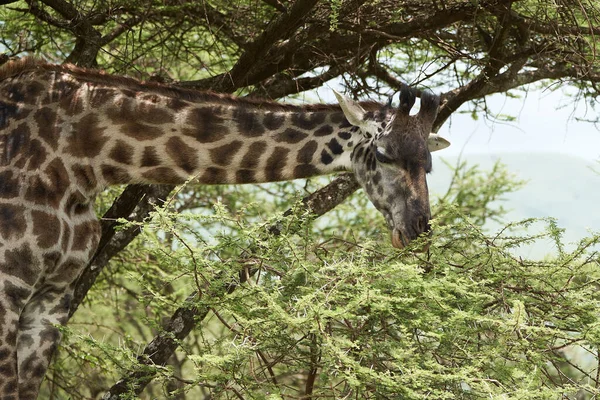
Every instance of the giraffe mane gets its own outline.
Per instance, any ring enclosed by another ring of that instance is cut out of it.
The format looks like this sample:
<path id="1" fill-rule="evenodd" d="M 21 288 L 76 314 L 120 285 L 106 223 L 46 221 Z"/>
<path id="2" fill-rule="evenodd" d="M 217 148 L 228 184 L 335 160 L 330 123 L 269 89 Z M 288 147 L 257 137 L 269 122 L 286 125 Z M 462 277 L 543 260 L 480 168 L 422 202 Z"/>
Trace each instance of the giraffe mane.
<path id="1" fill-rule="evenodd" d="M 55 72 L 68 74 L 79 80 L 129 90 L 149 92 L 192 102 L 206 102 L 252 107 L 259 107 L 264 110 L 271 111 L 326 111 L 341 110 L 338 104 L 317 104 L 297 105 L 282 103 L 270 100 L 241 97 L 237 97 L 233 95 L 181 87 L 174 84 L 168 84 L 151 81 L 142 81 L 126 76 L 111 75 L 101 70 L 88 69 L 69 64 L 60 65 L 47 63 L 42 60 L 32 57 L 25 57 L 18 60 L 11 61 L 0 67 L 0 81 L 31 72 L 36 73 Z M 364 109 L 374 111 L 384 107 L 384 105 L 373 101 L 359 102 Z"/>

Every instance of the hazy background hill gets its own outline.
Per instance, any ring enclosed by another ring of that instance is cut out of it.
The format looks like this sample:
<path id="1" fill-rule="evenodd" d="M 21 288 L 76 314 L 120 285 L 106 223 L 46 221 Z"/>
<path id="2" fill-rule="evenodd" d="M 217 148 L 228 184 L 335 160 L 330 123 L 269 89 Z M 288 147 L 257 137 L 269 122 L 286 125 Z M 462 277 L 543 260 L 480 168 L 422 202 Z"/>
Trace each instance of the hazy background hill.
<path id="1" fill-rule="evenodd" d="M 532 217 L 553 217 L 557 219 L 559 226 L 565 229 L 564 237 L 566 242 L 574 242 L 586 236 L 589 230 L 600 231 L 600 213 L 598 209 L 600 202 L 600 174 L 593 170 L 600 171 L 600 164 L 577 157 L 558 153 L 524 153 L 468 154 L 462 157 L 469 165 L 480 165 L 482 170 L 489 171 L 498 159 L 519 179 L 528 181 L 523 188 L 513 193 L 506 195 L 503 204 L 508 211 L 507 222 Z M 452 165 L 458 164 L 459 158 L 454 156 L 447 157 L 439 156 L 434 162 L 434 170 L 428 179 L 431 193 L 434 197 L 445 192 L 451 179 L 451 170 L 441 162 L 440 157 Z M 519 255 L 538 258 L 555 251 L 553 244 L 549 242 L 542 242 L 520 250 Z M 486 227 L 490 230 L 496 230 L 500 226 L 492 223 Z"/>

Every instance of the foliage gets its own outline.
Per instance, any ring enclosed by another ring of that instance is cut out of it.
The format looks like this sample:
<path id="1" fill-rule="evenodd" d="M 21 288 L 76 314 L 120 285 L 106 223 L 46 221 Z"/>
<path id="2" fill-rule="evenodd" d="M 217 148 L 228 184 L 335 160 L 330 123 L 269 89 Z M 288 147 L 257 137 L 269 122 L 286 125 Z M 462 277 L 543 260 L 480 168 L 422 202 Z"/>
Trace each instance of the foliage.
<path id="1" fill-rule="evenodd" d="M 321 187 L 323 179 L 263 186 L 185 188 L 170 197 L 164 210 L 152 206 L 164 203 L 167 190 L 153 187 L 114 189 L 98 199 L 98 213 L 105 215 L 102 247 L 76 287 L 75 307 L 80 306 L 64 332 L 64 340 L 44 385 L 45 398 L 98 398 L 117 381 L 123 382 L 131 399 L 151 381 L 142 396 L 146 398 L 457 398 L 590 398 L 598 394 L 597 245 L 597 233 L 567 251 L 556 225 L 549 219 L 546 231 L 532 238 L 522 231 L 534 221 L 515 222 L 495 233 L 483 229 L 487 220 L 502 220 L 501 195 L 520 186 L 498 165 L 490 174 L 460 165 L 449 191 L 437 202 L 434 238 L 427 254 L 391 250 L 382 219 L 360 193 L 313 223 L 299 198 Z M 471 101 L 473 117 L 487 111 L 485 95 L 527 89 L 527 84 L 543 84 L 555 88 L 567 81 L 594 105 L 600 73 L 597 58 L 600 12 L 595 0 L 269 0 L 211 1 L 165 0 L 2 0 L 0 10 L 0 60 L 28 55 L 181 86 L 276 99 L 317 88 L 335 78 L 350 92 L 363 99 L 385 96 L 407 83 L 441 92 L 442 107 L 435 125 L 436 130 L 462 105 Z M 536 239 L 552 242 L 557 251 L 544 261 L 522 260 L 512 251 Z M 165 351 L 167 364 L 154 363 L 148 343 L 155 338 L 170 339 L 179 346 L 173 357 L 160 345 L 153 354 Z M 189 335 L 175 336 L 179 322 L 197 320 Z"/>
<path id="2" fill-rule="evenodd" d="M 445 102 L 438 126 L 465 102 L 473 101 L 478 111 L 486 111 L 484 95 L 503 92 L 546 79 L 572 82 L 593 104 L 599 78 L 596 38 L 600 35 L 600 10 L 596 1 L 564 0 L 549 2 L 545 0 L 443 0 L 366 0 L 236 1 L 133 0 L 59 2 L 55 0 L 6 0 L 0 11 L 0 43 L 10 57 L 31 53 L 58 62 L 67 61 L 86 66 L 98 66 L 110 72 L 123 73 L 147 79 L 152 76 L 185 81 L 186 86 L 230 92 L 236 91 L 277 98 L 318 87 L 334 77 L 342 76 L 352 92 L 362 97 L 382 95 L 406 82 L 444 91 Z"/>
<path id="3" fill-rule="evenodd" d="M 597 395 L 596 354 L 600 326 L 598 286 L 600 234 L 581 241 L 572 251 L 560 251 L 544 260 L 528 260 L 515 256 L 513 251 L 536 239 L 550 240 L 562 250 L 560 232 L 550 220 L 545 232 L 536 237 L 511 232 L 533 221 L 516 222 L 498 232 L 486 233 L 482 226 L 489 217 L 502 218 L 501 208 L 493 201 L 516 186 L 502 166 L 496 166 L 491 173 L 459 165 L 451 189 L 435 207 L 435 233 L 428 253 L 398 252 L 389 246 L 385 230 L 372 231 L 373 219 L 382 227 L 381 218 L 372 207 L 352 216 L 355 237 L 328 236 L 327 232 L 345 232 L 348 214 L 364 197 L 359 193 L 338 213 L 326 214 L 326 224 L 312 224 L 304 213 L 264 218 L 264 205 L 277 198 L 291 208 L 297 186 L 286 184 L 271 187 L 270 195 L 254 187 L 227 187 L 209 192 L 223 199 L 208 213 L 181 212 L 191 202 L 172 202 L 172 207 L 155 210 L 139 238 L 114 260 L 65 331 L 65 341 L 46 387 L 54 387 L 56 397 L 86 398 L 95 396 L 135 365 L 141 347 L 160 331 L 164 318 L 179 307 L 207 308 L 208 312 L 165 367 L 153 366 L 155 378 L 142 398 L 354 398 L 457 399 L 498 398 L 538 399 Z M 275 220 L 282 228 L 280 236 L 267 233 Z M 229 294 L 222 289 L 231 281 L 240 285 Z M 250 276 L 246 283 L 239 284 L 239 270 Z M 187 294 L 196 291 L 202 295 L 190 301 Z M 585 357 L 574 357 L 575 352 L 585 353 Z"/>

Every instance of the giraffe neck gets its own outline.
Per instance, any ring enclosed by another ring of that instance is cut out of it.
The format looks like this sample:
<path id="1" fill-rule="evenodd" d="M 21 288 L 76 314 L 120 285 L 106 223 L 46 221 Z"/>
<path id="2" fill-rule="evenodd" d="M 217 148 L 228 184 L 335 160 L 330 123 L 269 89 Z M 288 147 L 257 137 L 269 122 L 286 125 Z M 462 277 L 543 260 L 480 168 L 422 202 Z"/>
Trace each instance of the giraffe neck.
<path id="1" fill-rule="evenodd" d="M 96 192 L 111 184 L 146 183 L 178 184 L 192 179 L 203 184 L 254 183 L 287 180 L 325 174 L 350 169 L 350 155 L 359 138 L 355 129 L 349 124 L 338 106 L 310 106 L 300 107 L 268 102 L 255 102 L 212 93 L 196 92 L 141 83 L 127 78 L 114 78 L 94 72 L 41 64 L 28 75 L 22 73 L 9 84 L 6 79 L 0 83 L 16 102 L 6 109 L 28 120 L 27 124 L 15 123 L 4 139 L 0 163 L 18 163 L 19 148 L 33 148 L 22 144 L 28 140 L 35 143 L 36 152 L 55 156 L 42 156 L 28 163 L 45 172 L 56 157 L 64 163 L 55 174 L 67 173 L 89 192 Z"/>
<path id="2" fill-rule="evenodd" d="M 286 108 L 270 104 L 236 102 L 218 97 L 202 102 L 184 102 L 176 112 L 165 112 L 167 104 L 175 101 L 171 98 L 137 93 L 119 93 L 113 103 L 106 106 L 106 130 L 113 143 L 108 144 L 98 159 L 107 184 L 139 182 L 164 183 L 180 183 L 192 178 L 197 182 L 206 184 L 253 183 L 280 181 L 326 174 L 350 168 L 350 154 L 355 143 L 354 134 L 339 108 L 313 110 L 293 107 Z"/>

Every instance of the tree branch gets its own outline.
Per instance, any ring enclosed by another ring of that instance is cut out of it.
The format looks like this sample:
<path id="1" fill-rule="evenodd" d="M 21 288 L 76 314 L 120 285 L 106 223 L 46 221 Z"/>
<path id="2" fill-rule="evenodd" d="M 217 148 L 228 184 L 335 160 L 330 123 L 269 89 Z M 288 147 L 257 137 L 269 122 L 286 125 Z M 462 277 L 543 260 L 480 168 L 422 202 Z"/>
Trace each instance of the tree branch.
<path id="1" fill-rule="evenodd" d="M 67 21 L 60 20 L 53 17 L 42 9 L 38 5 L 37 1 L 28 0 L 29 10 L 30 13 L 40 20 L 49 24 L 56 27 L 64 29 L 69 29 L 70 25 Z"/>
<path id="2" fill-rule="evenodd" d="M 102 235 L 96 252 L 75 284 L 74 296 L 69 314 L 69 318 L 74 314 L 103 269 L 107 265 L 111 258 L 127 246 L 141 231 L 136 227 L 128 228 L 118 232 L 114 229 L 118 226 L 117 219 L 126 218 L 131 221 L 142 222 L 156 206 L 161 204 L 175 186 L 166 185 L 129 185 L 124 191 L 113 203 L 111 207 L 104 215 L 101 220 Z"/>
<path id="3" fill-rule="evenodd" d="M 584 26 L 575 24 L 571 25 L 566 25 L 554 23 L 543 24 L 531 18 L 523 16 L 518 13 L 513 11 L 511 17 L 519 24 L 534 32 L 542 34 L 563 35 L 580 35 L 585 34 L 600 35 L 600 27 L 591 25 L 589 26 Z"/>
<path id="4" fill-rule="evenodd" d="M 241 86 L 248 86 L 247 79 L 248 73 L 252 68 L 268 51 L 275 42 L 287 38 L 302 22 L 304 18 L 316 4 L 319 0 L 296 0 L 288 12 L 280 15 L 276 20 L 269 24 L 259 37 L 251 43 L 247 44 L 245 52 L 241 55 L 236 63 L 230 71 L 215 78 L 216 84 L 211 86 L 213 90 L 227 92 L 232 91 Z"/>
<path id="5" fill-rule="evenodd" d="M 338 76 L 345 71 L 345 67 L 332 66 L 325 72 L 317 76 L 294 79 L 290 78 L 288 74 L 280 74 L 248 94 L 248 97 L 267 98 L 280 98 L 292 94 L 300 93 L 309 90 L 322 86 L 326 82 Z"/>
<path id="6" fill-rule="evenodd" d="M 154 369 L 145 367 L 156 365 L 164 366 L 177 347 L 179 342 L 190 334 L 192 329 L 206 317 L 211 310 L 207 305 L 197 306 L 197 300 L 202 296 L 224 296 L 233 292 L 237 287 L 255 274 L 257 269 L 250 267 L 246 267 L 239 274 L 238 279 L 217 287 L 208 287 L 204 294 L 193 293 L 187 298 L 184 305 L 177 309 L 162 331 L 147 345 L 142 354 L 138 358 L 139 363 L 135 370 L 127 373 L 109 389 L 103 397 L 104 400 L 115 400 L 126 394 L 131 394 L 132 387 L 136 395 L 140 394 L 156 373 Z M 303 199 L 302 202 L 304 206 L 301 210 L 287 210 L 284 215 L 290 215 L 294 212 L 303 213 L 307 211 L 317 217 L 326 213 L 342 202 L 355 191 L 360 188 L 353 174 L 342 174 L 328 185 Z M 267 230 L 270 235 L 281 235 L 280 224 L 276 222 Z M 245 265 L 245 261 L 252 255 L 233 263 Z"/>
<path id="7" fill-rule="evenodd" d="M 74 63 L 81 66 L 90 67 L 95 65 L 97 54 L 101 47 L 100 39 L 101 35 L 91 24 L 87 17 L 82 15 L 72 4 L 62 0 L 42 0 L 42 3 L 53 9 L 64 18 L 64 22 L 53 17 L 40 8 L 36 0 L 27 0 L 31 13 L 39 19 L 52 25 L 60 28 L 70 30 L 77 38 L 75 47 L 72 52 L 67 58 L 66 62 Z"/>

